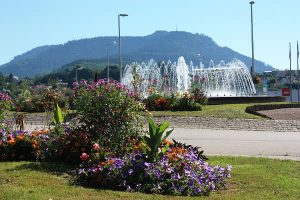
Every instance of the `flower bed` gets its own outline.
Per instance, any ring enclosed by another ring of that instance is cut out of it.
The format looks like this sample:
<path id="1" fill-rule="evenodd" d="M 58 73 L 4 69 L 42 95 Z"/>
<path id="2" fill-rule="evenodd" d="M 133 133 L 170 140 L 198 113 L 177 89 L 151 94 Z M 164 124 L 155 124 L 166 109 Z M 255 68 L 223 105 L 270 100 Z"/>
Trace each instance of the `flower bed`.
<path id="1" fill-rule="evenodd" d="M 197 196 L 208 195 L 211 191 L 223 188 L 226 180 L 230 177 L 231 166 L 224 167 L 216 166 L 212 167 L 206 162 L 200 158 L 193 148 L 183 149 L 185 148 L 170 148 L 165 155 L 153 162 L 147 162 L 146 156 L 139 151 L 137 151 L 127 154 L 122 157 L 108 157 L 104 160 L 97 160 L 97 154 L 100 154 L 101 149 L 93 150 L 91 154 L 82 154 L 81 158 L 84 162 L 78 171 L 78 175 L 80 179 L 96 187 L 141 192 L 174 195 L 182 195 Z"/>
<path id="2" fill-rule="evenodd" d="M 205 96 L 203 91 L 198 88 L 194 88 L 190 91 L 192 92 L 187 92 L 183 94 L 174 94 L 170 96 L 154 93 L 149 96 L 145 99 L 142 101 L 144 102 L 147 109 L 153 111 L 173 110 L 176 111 L 198 111 L 202 110 L 203 104 L 204 106 L 207 102 L 207 98 Z"/>
<path id="3" fill-rule="evenodd" d="M 216 166 L 212 167 L 205 161 L 206 157 L 202 155 L 203 151 L 199 151 L 199 148 L 186 145 L 177 142 L 173 143 L 165 140 L 167 136 L 171 134 L 172 130 L 166 132 L 166 136 L 163 136 L 164 131 L 168 128 L 168 123 L 164 123 L 160 125 L 154 124 L 153 120 L 149 119 L 149 136 L 143 136 L 141 141 L 136 140 L 136 145 L 122 156 L 117 157 L 113 157 L 108 154 L 103 154 L 104 150 L 100 148 L 98 144 L 94 144 L 90 154 L 82 153 L 81 158 L 83 162 L 78 172 L 78 176 L 80 180 L 95 187 L 124 190 L 129 191 L 152 193 L 162 194 L 198 196 L 208 195 L 211 191 L 220 189 L 224 187 L 226 178 L 230 178 L 231 165 L 224 167 Z"/>
<path id="4" fill-rule="evenodd" d="M 7 132 L 7 129 L 1 129 L 0 136 L 0 161 L 11 161 L 28 160 L 33 161 L 39 159 L 41 155 L 41 146 L 40 139 L 44 137 L 48 134 L 49 131 L 47 130 L 34 131 L 30 133 L 21 131 L 15 131 L 11 133 Z"/>
<path id="5" fill-rule="evenodd" d="M 216 166 L 211 166 L 206 162 L 206 158 L 198 147 L 183 144 L 175 141 L 171 142 L 166 140 L 173 130 L 167 130 L 169 125 L 167 122 L 157 125 L 149 118 L 149 129 L 146 133 L 142 127 L 143 120 L 140 120 L 141 112 L 144 108 L 135 95 L 118 82 L 112 81 L 101 80 L 92 83 L 82 82 L 74 84 L 74 105 L 80 115 L 78 124 L 62 124 L 62 117 L 57 103 L 54 113 L 54 127 L 49 130 L 35 131 L 31 133 L 14 131 L 5 126 L 0 133 L 0 161 L 23 160 L 36 160 L 58 162 L 62 162 L 76 166 L 80 163 L 77 175 L 78 180 L 95 187 L 130 191 L 162 194 L 198 196 L 209 195 L 211 191 L 224 188 L 226 179 L 230 178 L 231 166 L 224 167 Z M 178 103 L 184 107 L 194 106 L 196 99 L 194 94 L 191 101 L 191 96 L 187 94 Z M 160 96 L 155 102 L 166 107 L 170 105 Z"/>
<path id="6" fill-rule="evenodd" d="M 53 110 L 56 103 L 58 103 L 61 108 L 67 108 L 68 106 L 68 99 L 66 95 L 61 91 L 63 90 L 58 88 L 54 89 L 53 87 L 45 85 L 35 85 L 37 86 L 33 86 L 28 89 L 21 92 L 15 102 L 17 111 L 26 112 L 40 112 L 51 111 Z M 66 87 L 62 89 L 66 90 Z"/>

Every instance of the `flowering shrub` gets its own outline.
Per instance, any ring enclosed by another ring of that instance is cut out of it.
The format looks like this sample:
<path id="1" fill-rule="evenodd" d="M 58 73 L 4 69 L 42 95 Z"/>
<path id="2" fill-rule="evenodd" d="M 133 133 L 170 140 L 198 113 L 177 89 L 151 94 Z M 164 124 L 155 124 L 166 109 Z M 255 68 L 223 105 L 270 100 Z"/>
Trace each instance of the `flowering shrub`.
<path id="1" fill-rule="evenodd" d="M 94 141 L 98 143 L 102 146 L 116 152 L 122 152 L 124 149 L 126 138 L 133 136 L 137 136 L 142 130 L 141 124 L 138 124 L 138 120 L 141 115 L 141 111 L 144 106 L 135 99 L 135 94 L 130 92 L 121 84 L 112 80 L 107 81 L 102 79 L 89 85 L 85 80 L 78 83 L 74 83 L 74 88 L 75 92 L 74 101 L 75 107 L 78 111 L 83 128 L 89 133 L 89 137 Z"/>
<path id="2" fill-rule="evenodd" d="M 50 132 L 47 136 L 41 139 L 41 147 L 42 155 L 41 159 L 45 161 L 49 161 L 62 162 L 70 164 L 76 164 L 80 163 L 80 155 L 84 152 L 90 152 L 91 138 L 90 140 L 89 135 L 85 130 L 78 127 L 71 127 L 67 125 L 64 124 L 60 125 L 56 125 Z"/>
<path id="3" fill-rule="evenodd" d="M 231 166 L 224 167 L 216 166 L 212 167 L 206 162 L 199 158 L 192 148 L 185 149 L 181 148 L 170 148 L 167 153 L 154 162 L 146 162 L 145 156 L 139 151 L 135 151 L 122 157 L 108 157 L 104 160 L 93 161 L 94 155 L 97 151 L 92 152 L 92 154 L 82 154 L 83 163 L 78 171 L 78 175 L 81 180 L 98 187 L 131 191 L 162 194 L 179 195 L 186 195 L 195 196 L 208 195 L 211 191 L 219 189 L 224 187 L 225 180 L 230 177 Z"/>
<path id="4" fill-rule="evenodd" d="M 155 93 L 154 93 L 147 97 L 144 101 L 143 101 L 145 105 L 148 110 L 170 110 L 173 99 L 169 97 L 163 96 L 159 94 Z"/>
<path id="5" fill-rule="evenodd" d="M 202 107 L 200 103 L 195 102 L 195 100 L 192 94 L 188 93 L 184 93 L 182 96 L 176 99 L 175 100 L 173 106 L 172 105 L 173 110 L 188 111 L 197 111 L 202 110 Z"/>
<path id="6" fill-rule="evenodd" d="M 29 90 L 24 90 L 18 97 L 16 101 L 16 109 L 17 111 L 30 112 L 40 112 L 51 111 L 54 109 L 56 102 L 62 108 L 66 108 L 67 106 L 67 101 L 68 103 L 67 97 L 63 94 L 61 90 L 57 89 L 54 89 L 50 86 L 42 85 L 32 86 Z"/>
<path id="7" fill-rule="evenodd" d="M 6 109 L 10 109 L 12 105 L 12 100 L 10 96 L 6 93 L 4 93 L 0 92 L 0 123 L 2 123 L 4 119 L 5 118 L 4 113 Z"/>
<path id="8" fill-rule="evenodd" d="M 31 133 L 24 132 L 20 131 L 16 131 L 10 134 L 4 129 L 2 129 L 1 132 L 2 138 L 0 138 L 0 161 L 11 161 L 28 160 L 33 161 L 39 158 L 41 154 L 40 147 L 40 141 L 39 143 L 40 138 L 47 134 L 49 130 L 45 130 L 35 131 Z"/>
<path id="9" fill-rule="evenodd" d="M 195 111 L 202 110 L 202 106 L 206 104 L 207 100 L 202 90 L 198 88 L 194 88 L 190 91 L 192 92 L 187 92 L 183 94 L 178 94 L 170 96 L 165 96 L 155 93 L 152 94 L 143 101 L 145 105 L 148 110 L 155 110 L 159 111 L 166 110 L 172 110 L 191 111 Z"/>

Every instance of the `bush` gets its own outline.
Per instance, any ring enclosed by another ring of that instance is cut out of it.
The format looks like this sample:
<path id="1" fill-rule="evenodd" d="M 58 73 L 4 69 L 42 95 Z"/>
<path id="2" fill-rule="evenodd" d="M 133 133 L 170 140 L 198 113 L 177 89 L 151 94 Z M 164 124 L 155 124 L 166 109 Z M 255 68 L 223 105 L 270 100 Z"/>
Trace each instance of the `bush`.
<path id="1" fill-rule="evenodd" d="M 157 110 L 168 110 L 172 107 L 171 106 L 173 99 L 170 97 L 166 97 L 156 93 L 154 93 L 149 96 L 143 101 L 147 109 L 150 110 L 154 111 Z"/>
<path id="2" fill-rule="evenodd" d="M 34 161 L 40 158 L 41 154 L 40 146 L 42 144 L 39 142 L 41 137 L 44 137 L 48 132 L 48 130 L 35 131 L 31 133 L 24 132 L 20 131 L 16 131 L 10 134 L 4 129 L 2 129 L 1 132 L 2 138 L 0 138 L 0 161 L 21 161 L 19 160 Z"/>
<path id="3" fill-rule="evenodd" d="M 184 93 L 182 97 L 178 98 L 175 100 L 173 105 L 172 106 L 172 110 L 183 111 L 198 111 L 202 110 L 202 107 L 200 103 L 196 103 L 194 100 L 192 95 L 188 93 Z"/>
<path id="4" fill-rule="evenodd" d="M 6 93 L 4 93 L 0 92 L 0 124 L 1 124 L 0 128 L 1 128 L 3 121 L 5 118 L 5 113 L 4 115 L 5 110 L 7 110 L 11 108 L 12 104 L 12 100 L 10 96 Z"/>
<path id="5" fill-rule="evenodd" d="M 72 127 L 64 124 L 62 125 L 56 125 L 51 131 L 50 129 L 50 134 L 46 137 L 41 139 L 41 147 L 42 155 L 41 159 L 45 161 L 63 162 L 69 164 L 80 164 L 80 155 L 84 152 L 90 152 L 91 140 L 88 133 L 83 129 L 79 127 Z"/>
<path id="6" fill-rule="evenodd" d="M 173 110 L 174 111 L 198 111 L 202 110 L 203 105 L 207 104 L 207 99 L 204 94 L 203 90 L 200 89 L 196 87 L 191 88 L 191 92 L 187 92 L 183 94 L 178 94 L 170 96 L 165 96 L 156 93 L 152 94 L 145 99 L 143 101 L 147 109 L 153 111 Z"/>
<path id="7" fill-rule="evenodd" d="M 126 138 L 133 136 L 138 136 L 142 131 L 142 124 L 139 124 L 139 120 L 143 106 L 141 103 L 136 100 L 134 94 L 129 92 L 124 86 L 117 82 L 112 80 L 108 81 L 102 79 L 96 82 L 89 84 L 87 82 L 83 81 L 74 84 L 75 96 L 74 100 L 75 108 L 77 109 L 82 126 L 89 134 L 91 140 L 98 143 L 103 147 L 111 149 L 112 151 L 121 153 L 124 149 Z"/>
<path id="8" fill-rule="evenodd" d="M 67 108 L 68 106 L 68 101 L 67 97 L 63 94 L 61 90 L 57 89 L 54 89 L 50 86 L 41 85 L 37 85 L 37 86 L 32 87 L 28 90 L 24 90 L 18 97 L 16 101 L 16 109 L 17 111 L 28 112 L 39 112 L 52 111 L 54 108 L 56 103 L 58 103 L 61 108 Z"/>

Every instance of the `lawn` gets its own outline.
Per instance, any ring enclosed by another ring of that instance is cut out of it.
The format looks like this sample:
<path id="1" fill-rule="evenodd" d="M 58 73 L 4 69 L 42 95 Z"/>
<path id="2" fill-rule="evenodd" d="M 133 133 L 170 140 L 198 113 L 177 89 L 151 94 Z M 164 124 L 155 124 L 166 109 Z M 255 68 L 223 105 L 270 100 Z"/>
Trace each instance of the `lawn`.
<path id="1" fill-rule="evenodd" d="M 300 199 L 300 162 L 292 161 L 284 161 L 259 158 L 235 157 L 210 157 L 209 164 L 217 164 L 221 165 L 232 164 L 233 168 L 232 178 L 227 185 L 227 189 L 222 191 L 213 193 L 210 197 L 200 198 L 177 197 L 124 192 L 87 188 L 73 184 L 72 177 L 66 173 L 68 168 L 62 165 L 46 164 L 35 162 L 4 162 L 0 163 L 0 200 L 12 199 L 14 200 L 21 199 L 28 199 L 32 200 L 37 199 L 50 199 L 54 200 L 61 199 L 78 199 L 82 200 L 103 199 L 173 199 L 205 199 L 209 200 L 214 199 L 244 199 L 257 199 Z"/>
<path id="2" fill-rule="evenodd" d="M 225 104 L 223 105 L 210 105 L 204 106 L 202 111 L 177 111 L 179 112 L 173 111 L 156 111 L 150 112 L 155 116 L 186 116 L 205 117 L 221 118 L 234 119 L 236 118 L 241 119 L 264 119 L 262 117 L 246 113 L 245 110 L 247 107 L 252 105 L 254 104 Z"/>
<path id="3" fill-rule="evenodd" d="M 234 104 L 212 105 L 208 105 L 204 106 L 202 111 L 152 111 L 150 112 L 155 116 L 179 116 L 210 117 L 217 118 L 236 119 L 262 119 L 260 120 L 266 119 L 262 117 L 244 112 L 248 106 L 252 106 L 260 103 L 255 104 Z M 43 113 L 25 113 L 23 114 L 30 115 L 40 115 L 44 116 L 47 114 Z M 282 104 L 287 102 L 271 102 L 270 104 Z M 9 116 L 13 116 L 14 112 L 9 111 L 7 114 Z M 73 110 L 67 112 L 70 114 L 74 114 L 76 112 Z M 261 103 L 262 104 L 267 104 L 269 103 Z"/>

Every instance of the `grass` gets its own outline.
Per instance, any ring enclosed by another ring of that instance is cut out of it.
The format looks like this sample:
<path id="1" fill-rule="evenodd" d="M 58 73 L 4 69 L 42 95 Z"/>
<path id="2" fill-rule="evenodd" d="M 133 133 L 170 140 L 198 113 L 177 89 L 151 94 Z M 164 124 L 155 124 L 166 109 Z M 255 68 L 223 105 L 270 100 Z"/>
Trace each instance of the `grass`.
<path id="1" fill-rule="evenodd" d="M 246 104 L 234 104 L 212 105 L 208 105 L 204 106 L 202 111 L 151 111 L 154 117 L 155 116 L 182 116 L 203 117 L 221 118 L 232 119 L 265 119 L 263 117 L 251 114 L 245 112 L 245 109 L 249 106 L 260 104 L 288 104 L 288 102 L 272 102 L 268 103 L 264 103 Z M 23 114 L 30 115 L 45 115 L 45 113 L 29 113 L 23 112 Z M 7 115 L 12 116 L 15 112 L 11 111 L 7 111 Z M 69 110 L 68 113 L 73 114 L 77 112 L 74 110 Z"/>
<path id="2" fill-rule="evenodd" d="M 63 165 L 45 164 L 37 162 L 4 162 L 0 163 L 0 199 L 3 200 L 31 199 L 29 200 L 42 199 L 54 199 L 52 200 L 63 199 L 69 200 L 78 199 L 82 200 L 105 199 L 147 199 L 152 200 L 161 199 L 170 199 L 174 200 L 181 199 L 229 200 L 234 199 L 248 200 L 259 199 L 300 199 L 300 162 L 292 161 L 284 161 L 259 158 L 235 157 L 210 157 L 210 163 L 213 164 L 225 165 L 229 163 L 233 165 L 232 179 L 227 183 L 227 189 L 212 194 L 211 196 L 202 198 L 179 197 L 134 193 L 121 192 L 117 191 L 94 189 L 84 187 L 72 184 L 71 177 L 66 173 L 69 168 Z"/>
<path id="3" fill-rule="evenodd" d="M 180 111 L 174 112 L 176 111 L 156 111 L 150 112 L 155 116 L 184 116 L 205 117 L 222 118 L 233 119 L 237 119 L 235 118 L 242 119 L 265 119 L 259 116 L 250 114 L 245 112 L 245 109 L 249 106 L 254 105 L 252 104 L 225 104 L 223 105 L 208 105 L 203 107 L 205 108 L 201 111 Z"/>

